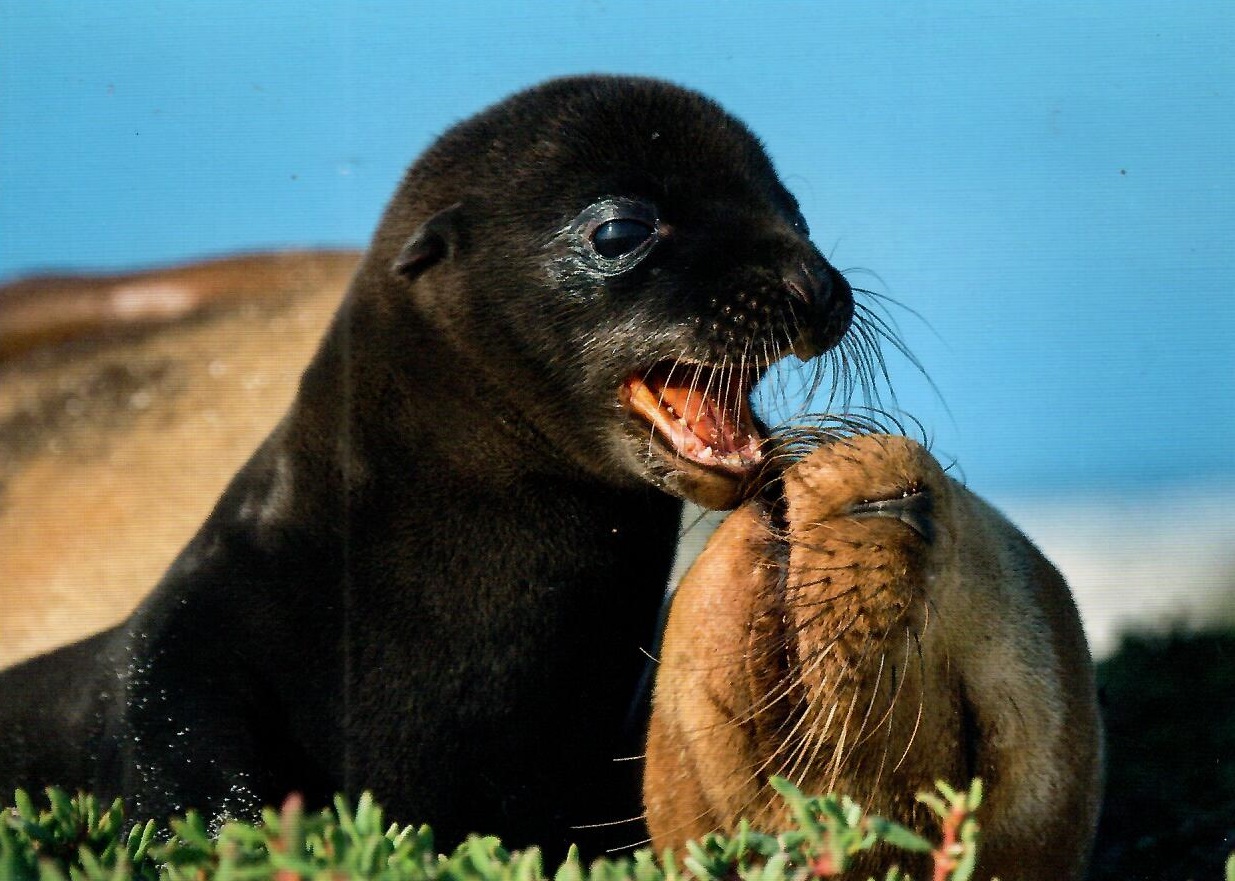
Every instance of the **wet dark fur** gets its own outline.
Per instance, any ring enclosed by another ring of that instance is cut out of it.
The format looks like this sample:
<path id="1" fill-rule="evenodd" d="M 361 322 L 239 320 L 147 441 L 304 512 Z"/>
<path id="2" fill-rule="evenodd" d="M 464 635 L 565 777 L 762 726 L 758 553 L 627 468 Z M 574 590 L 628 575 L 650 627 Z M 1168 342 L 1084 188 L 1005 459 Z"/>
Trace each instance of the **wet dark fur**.
<path id="1" fill-rule="evenodd" d="M 676 539 L 680 495 L 720 506 L 738 503 L 743 487 L 651 451 L 650 435 L 616 401 L 622 377 L 659 361 L 760 367 L 792 348 L 814 353 L 833 344 L 850 321 L 850 289 L 810 243 L 794 200 L 778 181 L 760 145 L 741 124 L 699 95 L 645 79 L 582 78 L 556 81 L 521 94 L 452 129 L 413 166 L 391 203 L 339 313 L 284 420 L 226 490 L 213 513 L 146 602 L 119 628 L 9 671 L 0 678 L 0 790 L 56 784 L 130 796 L 135 814 L 158 816 L 188 808 L 247 815 L 297 789 L 312 803 L 370 788 L 399 820 L 432 822 L 444 848 L 471 830 L 499 834 L 513 847 L 539 841 L 555 852 L 574 839 L 596 850 L 607 834 L 575 826 L 639 815 L 639 764 L 613 760 L 641 752 L 642 733 L 624 724 L 640 678 Z M 612 275 L 596 270 L 571 223 L 585 206 L 610 195 L 654 201 L 670 233 L 638 267 Z M 874 374 L 868 338 L 860 335 L 837 365 Z M 814 279 L 803 298 L 784 279 Z"/>

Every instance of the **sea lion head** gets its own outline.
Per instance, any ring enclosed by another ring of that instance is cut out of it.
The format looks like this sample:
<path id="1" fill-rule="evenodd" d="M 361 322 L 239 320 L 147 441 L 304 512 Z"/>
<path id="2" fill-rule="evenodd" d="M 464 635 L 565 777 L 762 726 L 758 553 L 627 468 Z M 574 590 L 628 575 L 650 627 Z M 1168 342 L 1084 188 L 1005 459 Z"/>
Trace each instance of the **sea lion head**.
<path id="1" fill-rule="evenodd" d="M 812 244 L 797 202 L 779 180 L 759 140 L 739 121 L 698 93 L 650 79 L 594 76 L 555 80 L 515 95 L 449 130 L 413 165 L 387 212 L 367 260 L 374 269 L 392 270 L 402 283 L 385 287 L 386 310 L 410 312 L 448 339 L 458 363 L 505 417 L 524 422 L 534 436 L 553 439 L 538 455 L 567 458 L 593 476 L 621 484 L 651 483 L 712 508 L 732 507 L 740 500 L 764 457 L 765 430 L 750 409 L 751 390 L 772 363 L 792 352 L 805 360 L 838 344 L 854 315 L 851 287 Z"/>
<path id="2" fill-rule="evenodd" d="M 839 791 L 869 798 L 875 789 L 911 803 L 915 785 L 904 781 L 898 761 L 912 739 L 919 751 L 933 735 L 917 724 L 923 680 L 919 647 L 929 610 L 928 585 L 937 578 L 952 535 L 940 516 L 948 507 L 948 482 L 937 463 L 920 445 L 899 436 L 867 435 L 825 443 L 784 471 L 779 481 L 727 517 L 678 588 L 666 630 L 658 673 L 645 788 L 649 823 L 660 844 L 680 842 L 678 824 L 691 826 L 687 836 L 734 825 L 741 815 L 772 829 L 789 819 L 765 782 L 774 773 L 791 778 L 807 791 L 826 792 L 851 783 L 856 768 L 880 786 L 840 787 Z M 940 749 L 941 763 L 927 773 L 950 775 L 960 760 Z M 952 706 L 932 708 L 928 729 L 940 715 L 951 718 Z M 665 734 L 682 740 L 682 749 L 663 749 Z M 681 780 L 681 755 L 688 756 L 690 785 Z M 680 795 L 697 784 L 700 791 L 693 800 Z"/>
<path id="3" fill-rule="evenodd" d="M 1099 797 L 1100 733 L 1092 668 L 1076 609 L 1063 579 L 1022 533 L 944 470 L 925 448 L 904 436 L 862 435 L 825 442 L 787 468 L 779 484 L 740 507 L 721 525 L 677 590 L 667 624 L 658 667 L 644 786 L 648 823 L 657 847 L 673 846 L 715 829 L 734 829 L 740 816 L 770 830 L 788 823 L 787 809 L 766 784 L 772 774 L 791 778 L 803 791 L 848 793 L 876 813 L 920 828 L 930 814 L 913 796 L 942 778 L 960 786 L 979 776 L 987 785 L 980 821 L 985 835 L 983 869 L 1003 877 L 1077 878 L 1092 838 Z M 1041 840 L 1057 843 L 1044 855 Z"/>

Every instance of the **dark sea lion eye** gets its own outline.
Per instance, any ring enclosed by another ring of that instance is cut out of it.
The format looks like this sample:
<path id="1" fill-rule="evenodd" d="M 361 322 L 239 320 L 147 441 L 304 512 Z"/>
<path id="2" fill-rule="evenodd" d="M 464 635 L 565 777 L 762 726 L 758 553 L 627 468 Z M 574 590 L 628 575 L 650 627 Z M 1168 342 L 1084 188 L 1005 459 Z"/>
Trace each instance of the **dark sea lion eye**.
<path id="1" fill-rule="evenodd" d="M 662 223 L 656 206 L 647 200 L 623 196 L 607 195 L 586 206 L 567 226 L 560 230 L 569 260 L 581 262 L 581 268 L 602 278 L 621 276 L 643 261 L 654 251 L 658 242 L 668 234 L 669 228 Z"/>
<path id="2" fill-rule="evenodd" d="M 595 250 L 602 257 L 612 259 L 634 251 L 654 234 L 655 230 L 652 226 L 642 221 L 631 218 L 618 218 L 599 225 L 592 234 L 592 243 Z"/>

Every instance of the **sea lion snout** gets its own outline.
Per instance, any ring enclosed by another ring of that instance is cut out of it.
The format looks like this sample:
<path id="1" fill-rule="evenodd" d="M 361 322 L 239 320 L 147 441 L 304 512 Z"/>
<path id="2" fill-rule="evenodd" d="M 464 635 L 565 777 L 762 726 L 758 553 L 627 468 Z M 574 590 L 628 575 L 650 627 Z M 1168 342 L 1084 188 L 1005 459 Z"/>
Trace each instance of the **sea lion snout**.
<path id="1" fill-rule="evenodd" d="M 889 520 L 901 522 L 929 544 L 937 538 L 935 524 L 936 510 L 947 504 L 947 484 L 943 470 L 929 453 L 914 440 L 898 436 L 865 435 L 855 438 L 834 441 L 831 456 L 810 456 L 793 468 L 788 476 L 787 496 L 799 499 L 799 505 L 818 505 L 823 498 L 831 498 L 835 518 L 859 521 Z"/>
<path id="2" fill-rule="evenodd" d="M 942 468 L 923 446 L 910 438 L 886 435 L 862 435 L 833 440 L 802 458 L 787 470 L 784 476 L 784 494 L 787 503 L 803 514 L 809 513 L 808 521 L 830 517 L 878 518 L 883 516 L 899 520 L 900 514 L 926 520 L 947 501 L 949 483 Z"/>
<path id="3" fill-rule="evenodd" d="M 716 241 L 683 248 L 692 264 L 713 267 L 702 275 L 708 294 L 707 303 L 697 302 L 695 308 L 704 307 L 696 323 L 705 331 L 702 350 L 717 360 L 728 358 L 766 366 L 791 352 L 805 362 L 838 346 L 854 319 L 854 294 L 849 282 L 822 255 L 801 229 L 785 227 L 778 218 L 775 227 L 758 236 L 750 232 L 744 241 L 740 233 L 726 230 Z"/>
<path id="4" fill-rule="evenodd" d="M 664 276 L 677 275 L 677 288 L 661 302 L 681 331 L 660 341 L 658 350 L 624 378 L 618 400 L 635 418 L 630 424 L 642 463 L 662 472 L 665 487 L 710 509 L 735 507 L 759 487 L 763 465 L 776 444 L 752 412 L 751 395 L 773 364 L 792 354 L 806 362 L 841 345 L 854 319 L 853 290 L 840 273 L 825 261 L 801 229 L 774 215 L 761 234 L 737 235 L 740 218 L 731 218 L 718 236 L 698 235 L 692 241 L 674 241 L 672 234 L 649 260 Z M 818 359 L 810 369 L 823 370 Z"/>

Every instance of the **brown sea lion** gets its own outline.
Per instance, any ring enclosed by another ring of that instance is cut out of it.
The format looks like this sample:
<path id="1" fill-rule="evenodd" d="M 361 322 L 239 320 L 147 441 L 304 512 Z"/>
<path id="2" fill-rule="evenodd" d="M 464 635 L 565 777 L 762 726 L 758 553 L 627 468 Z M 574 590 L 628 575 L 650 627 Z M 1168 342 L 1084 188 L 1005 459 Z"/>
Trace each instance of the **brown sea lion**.
<path id="1" fill-rule="evenodd" d="M 984 877 L 1055 880 L 1080 877 L 1092 839 L 1100 796 L 1100 731 L 1092 666 L 1076 610 L 1064 580 L 1023 534 L 980 498 L 947 476 L 926 449 L 902 437 L 868 434 L 825 444 L 785 471 L 782 496 L 754 499 L 728 517 L 684 580 L 674 599 L 660 656 L 644 783 L 648 824 L 657 847 L 672 846 L 715 829 L 731 829 L 743 815 L 764 828 L 780 828 L 786 819 L 765 781 L 778 773 L 807 791 L 848 793 L 875 813 L 918 826 L 930 815 L 912 797 L 939 778 L 962 784 L 983 777 L 987 796 L 978 816 L 984 834 L 979 865 Z"/>
<path id="2" fill-rule="evenodd" d="M 714 508 L 739 504 L 761 466 L 766 430 L 753 415 L 749 397 L 771 364 L 791 353 L 805 359 L 843 344 L 854 312 L 852 288 L 811 242 L 799 209 L 752 132 L 708 98 L 668 83 L 630 77 L 573 77 L 523 91 L 448 130 L 413 164 L 397 190 L 287 413 L 244 466 L 150 596 L 118 627 L 0 673 L 0 786 L 60 784 L 131 796 L 134 812 L 158 816 L 195 806 L 210 815 L 251 815 L 295 790 L 311 804 L 370 788 L 395 816 L 431 822 L 443 843 L 475 831 L 499 833 L 511 847 L 537 842 L 560 854 L 571 840 L 596 849 L 613 833 L 578 827 L 640 813 L 638 768 L 615 760 L 641 750 L 641 731 L 628 725 L 673 554 L 683 497 Z M 860 333 L 843 364 L 871 364 Z M 46 682 L 72 683 L 49 694 Z"/>
<path id="3" fill-rule="evenodd" d="M 361 255 L 352 251 L 300 251 L 245 255 L 135 273 L 29 278 L 0 287 L 0 561 L 0 668 L 114 624 L 129 614 L 196 531 L 227 483 L 274 426 L 294 396 L 298 379 L 334 312 Z"/>
<path id="4" fill-rule="evenodd" d="M 101 274 L 35 275 L 0 285 L 0 365 L 7 364 L 22 355 L 67 346 L 74 352 L 90 351 L 105 343 L 146 339 L 151 331 L 241 307 L 261 306 L 274 309 L 302 301 L 323 289 L 337 302 L 361 254 L 351 250 L 291 250 L 282 252 L 244 254 L 143 271 Z"/>

